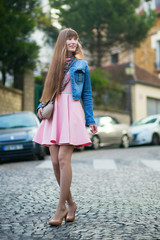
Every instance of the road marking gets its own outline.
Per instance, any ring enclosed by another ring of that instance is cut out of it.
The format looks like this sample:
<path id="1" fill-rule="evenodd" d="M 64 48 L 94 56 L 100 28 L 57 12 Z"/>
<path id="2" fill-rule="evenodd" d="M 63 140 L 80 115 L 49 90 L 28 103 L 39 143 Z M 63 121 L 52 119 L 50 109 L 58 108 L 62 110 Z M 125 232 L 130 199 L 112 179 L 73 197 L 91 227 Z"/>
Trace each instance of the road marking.
<path id="1" fill-rule="evenodd" d="M 116 170 L 117 168 L 115 163 L 114 160 L 110 159 L 106 159 L 102 160 L 100 159 L 96 159 L 94 160 L 93 161 L 93 165 L 94 169 L 99 170 Z M 46 160 L 44 161 L 37 166 L 35 167 L 37 168 L 41 168 L 50 169 L 54 168 L 52 167 L 52 163 L 51 160 Z"/>
<path id="2" fill-rule="evenodd" d="M 94 169 L 99 170 L 116 170 L 117 168 L 115 163 L 114 160 L 110 159 L 102 159 L 104 160 L 99 159 L 95 159 L 94 161 L 93 159 L 93 165 Z"/>
<path id="3" fill-rule="evenodd" d="M 150 168 L 151 168 L 156 171 L 160 171 L 160 160 L 141 160 L 143 164 Z"/>
<path id="4" fill-rule="evenodd" d="M 52 164 L 51 160 L 46 160 L 44 161 L 35 168 L 43 168 L 52 169 L 53 167 L 52 168 Z"/>
<path id="5" fill-rule="evenodd" d="M 20 167 L 29 166 L 33 164 L 35 164 L 34 160 L 33 162 L 29 162 L 15 163 L 4 163 L 4 165 L 0 166 L 0 170 L 2 168 L 16 168 Z"/>

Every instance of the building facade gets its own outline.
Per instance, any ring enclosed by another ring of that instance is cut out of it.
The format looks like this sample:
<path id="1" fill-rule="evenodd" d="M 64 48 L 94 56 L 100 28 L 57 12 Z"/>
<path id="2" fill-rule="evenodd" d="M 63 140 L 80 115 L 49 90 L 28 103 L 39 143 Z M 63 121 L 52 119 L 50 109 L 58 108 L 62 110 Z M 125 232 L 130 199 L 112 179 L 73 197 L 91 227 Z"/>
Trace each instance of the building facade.
<path id="1" fill-rule="evenodd" d="M 141 14 L 145 11 L 148 12 L 149 8 L 155 10 L 157 14 L 157 18 L 154 26 L 150 30 L 145 40 L 141 43 L 139 47 L 135 49 L 124 50 L 121 46 L 117 47 L 113 47 L 111 53 L 105 66 L 112 75 L 116 82 L 117 81 L 124 79 L 125 84 L 128 84 L 129 88 L 129 97 L 125 100 L 130 101 L 130 106 L 128 110 L 130 114 L 131 123 L 143 118 L 149 115 L 156 114 L 160 114 L 160 0 L 156 0 L 148 1 L 142 0 L 140 6 L 137 10 L 137 14 Z M 119 76 L 115 78 L 115 73 L 119 71 L 120 68 Z M 123 73 L 121 72 L 123 67 Z"/>

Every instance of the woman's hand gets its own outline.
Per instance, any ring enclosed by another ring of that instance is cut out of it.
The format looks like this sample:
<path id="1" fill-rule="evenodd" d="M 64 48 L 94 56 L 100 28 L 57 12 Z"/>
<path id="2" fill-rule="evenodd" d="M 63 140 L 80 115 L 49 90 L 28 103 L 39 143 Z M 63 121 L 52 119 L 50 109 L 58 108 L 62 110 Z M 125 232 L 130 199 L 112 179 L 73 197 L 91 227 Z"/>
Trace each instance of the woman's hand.
<path id="1" fill-rule="evenodd" d="M 41 113 L 43 109 L 41 108 L 39 108 L 38 111 L 37 116 L 38 114 L 39 119 L 42 119 L 43 118 L 41 114 Z"/>
<path id="2" fill-rule="evenodd" d="M 96 124 L 93 124 L 89 125 L 91 129 L 90 130 L 93 134 L 97 133 L 98 129 L 97 131 L 97 125 Z"/>

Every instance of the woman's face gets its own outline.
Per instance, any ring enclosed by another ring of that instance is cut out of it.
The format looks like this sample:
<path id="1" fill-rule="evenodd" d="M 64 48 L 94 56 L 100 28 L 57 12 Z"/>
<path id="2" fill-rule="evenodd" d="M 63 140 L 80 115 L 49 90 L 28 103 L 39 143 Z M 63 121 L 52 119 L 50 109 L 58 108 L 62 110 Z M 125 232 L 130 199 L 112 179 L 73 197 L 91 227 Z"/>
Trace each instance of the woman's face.
<path id="1" fill-rule="evenodd" d="M 75 38 L 75 37 L 71 37 L 66 40 L 67 49 L 68 53 L 72 53 L 76 51 L 76 48 L 78 43 L 78 39 Z"/>

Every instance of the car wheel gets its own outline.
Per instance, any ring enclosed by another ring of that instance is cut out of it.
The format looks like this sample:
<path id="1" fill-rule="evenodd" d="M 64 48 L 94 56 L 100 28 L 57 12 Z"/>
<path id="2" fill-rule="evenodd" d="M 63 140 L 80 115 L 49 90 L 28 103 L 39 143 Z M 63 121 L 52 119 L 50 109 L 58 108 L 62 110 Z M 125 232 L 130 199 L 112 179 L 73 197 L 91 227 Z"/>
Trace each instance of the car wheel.
<path id="1" fill-rule="evenodd" d="M 45 147 L 45 151 L 46 155 L 50 155 L 49 147 Z"/>
<path id="2" fill-rule="evenodd" d="M 75 149 L 80 152 L 85 150 L 85 146 L 81 147 Z"/>
<path id="3" fill-rule="evenodd" d="M 127 135 L 123 135 L 125 136 L 122 136 L 121 145 L 122 148 L 128 148 L 129 146 L 129 137 Z"/>
<path id="4" fill-rule="evenodd" d="M 154 133 L 152 137 L 152 144 L 155 145 L 159 145 L 159 143 L 160 143 L 158 134 Z"/>
<path id="5" fill-rule="evenodd" d="M 44 155 L 38 155 L 38 159 L 40 160 L 44 160 Z"/>
<path id="6" fill-rule="evenodd" d="M 39 160 L 44 160 L 46 154 L 45 149 L 46 148 L 41 147 L 40 150 L 40 152 L 37 156 Z"/>
<path id="7" fill-rule="evenodd" d="M 96 150 L 100 148 L 100 140 L 98 136 L 93 136 L 92 141 L 92 147 L 95 151 Z"/>

